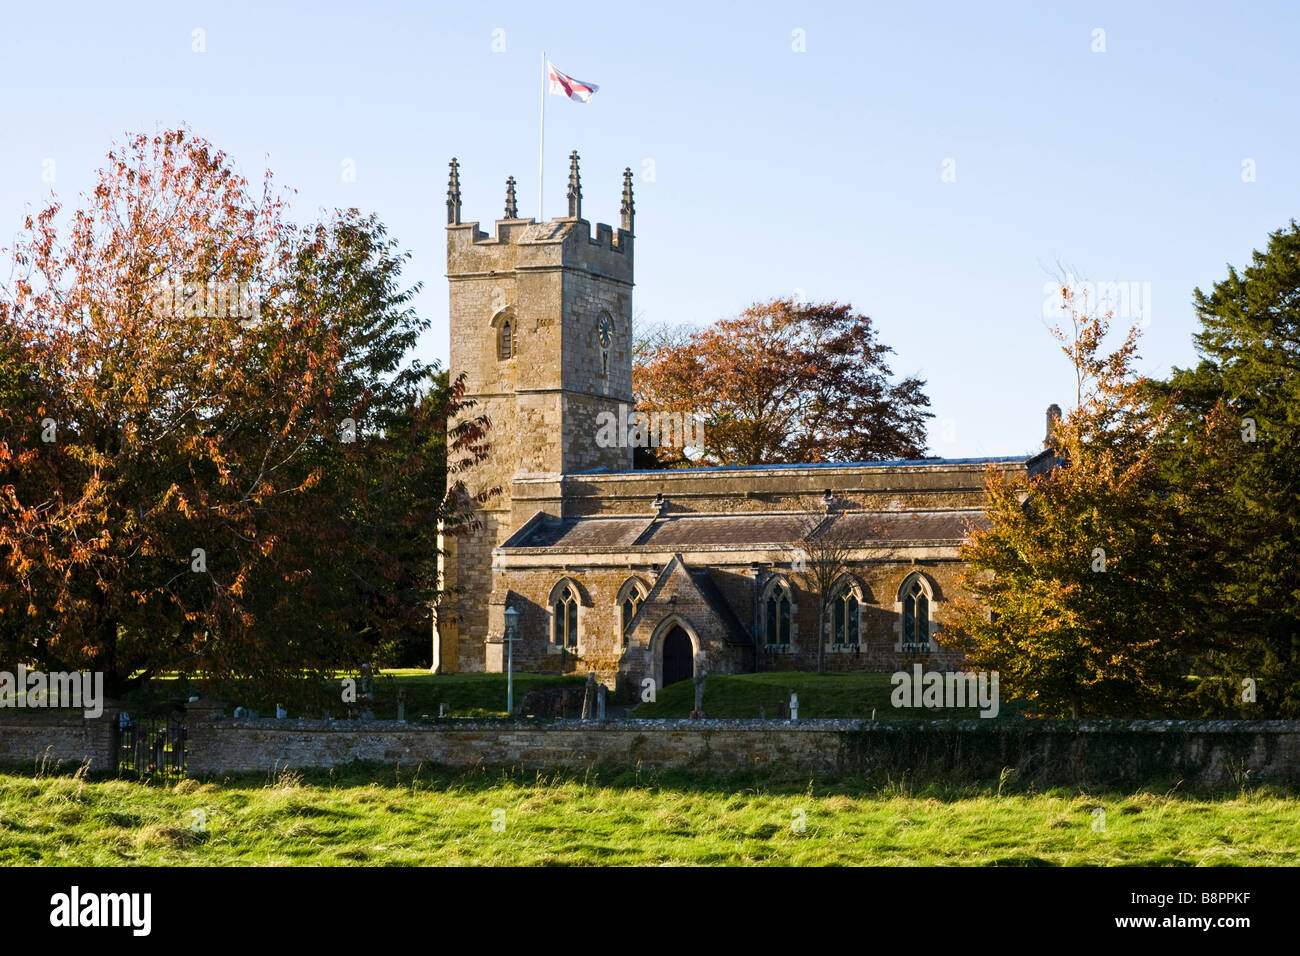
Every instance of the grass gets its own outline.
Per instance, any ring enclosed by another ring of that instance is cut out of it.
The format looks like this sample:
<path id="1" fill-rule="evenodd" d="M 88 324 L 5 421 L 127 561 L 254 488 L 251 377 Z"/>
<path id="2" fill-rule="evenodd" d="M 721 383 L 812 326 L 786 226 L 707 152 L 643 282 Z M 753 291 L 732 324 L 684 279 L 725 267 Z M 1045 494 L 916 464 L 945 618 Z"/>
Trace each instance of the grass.
<path id="1" fill-rule="evenodd" d="M 376 719 L 396 719 L 399 691 L 404 695 L 405 715 L 408 720 L 438 716 L 441 704 L 448 704 L 447 716 L 460 717 L 497 717 L 506 715 L 507 675 L 481 673 L 433 675 L 422 669 L 390 669 L 372 678 L 373 701 L 359 700 L 350 706 L 342 700 L 343 678 L 356 676 L 342 674 L 313 690 L 309 698 L 288 703 L 290 716 L 347 717 L 369 710 Z M 170 677 L 152 682 L 129 695 L 124 703 L 126 711 L 165 711 L 169 705 L 177 705 L 191 694 L 201 693 L 198 688 Z M 515 673 L 514 678 L 514 699 L 517 704 L 529 690 L 567 686 L 582 687 L 586 675 L 552 675 Z M 250 683 L 244 693 L 237 692 L 225 694 L 227 715 L 240 705 L 256 710 L 261 717 L 274 717 L 276 700 Z"/>
<path id="2" fill-rule="evenodd" d="M 161 786 L 38 772 L 0 774 L 0 865 L 831 865 L 1300 865 L 1300 800 L 1289 791 L 1264 789 L 1222 795 L 1170 793 L 1005 792 L 995 785 L 963 787 L 818 779 L 789 775 L 704 776 L 687 774 L 454 772 L 421 766 L 397 768 L 355 765 L 330 772 L 250 775 Z M 1098 806 L 1105 811 L 1104 829 L 1095 829 Z"/>
<path id="3" fill-rule="evenodd" d="M 758 718 L 761 710 L 774 721 L 791 688 L 799 695 L 799 718 L 864 718 L 899 719 L 978 718 L 978 708 L 937 710 L 922 708 L 894 708 L 890 699 L 893 688 L 889 673 L 850 673 L 767 672 L 756 674 L 708 676 L 703 707 L 707 716 L 721 718 Z M 448 717 L 505 717 L 507 675 L 481 673 L 433 675 L 422 669 L 390 669 L 373 678 L 373 700 L 349 706 L 342 701 L 342 684 L 344 673 L 288 703 L 289 716 L 348 717 L 368 710 L 378 719 L 396 719 L 398 692 L 403 693 L 407 720 L 438 716 L 440 704 L 448 704 Z M 639 718 L 688 718 L 694 706 L 694 682 L 687 680 L 660 689 L 654 702 L 638 703 L 630 715 Z M 157 680 L 129 695 L 124 707 L 129 711 L 166 711 L 168 703 L 177 704 L 199 689 L 169 677 Z M 586 675 L 514 674 L 514 697 L 516 705 L 530 689 L 583 686 Z M 245 691 L 225 694 L 228 715 L 237 704 L 252 708 L 264 717 L 274 716 L 276 700 L 250 683 Z M 999 716 L 1013 716 L 1015 705 L 1003 701 Z"/>
<path id="4" fill-rule="evenodd" d="M 374 682 L 374 715 L 380 719 L 396 717 L 398 690 L 404 692 L 407 719 L 423 716 L 437 717 L 440 703 L 447 703 L 449 716 L 506 716 L 507 679 L 505 674 L 464 674 L 432 675 L 420 669 L 385 670 Z M 529 690 L 557 687 L 581 687 L 586 681 L 585 675 L 549 675 L 516 673 L 513 678 L 514 701 L 517 705 Z"/>
<path id="5" fill-rule="evenodd" d="M 768 672 L 742 675 L 710 675 L 706 680 L 703 707 L 706 716 L 720 718 L 758 718 L 762 707 L 768 719 L 777 719 L 779 706 L 785 702 L 791 688 L 799 695 L 799 718 L 870 718 L 874 712 L 879 719 L 923 718 L 976 718 L 980 712 L 973 708 L 938 711 L 924 708 L 896 708 L 891 705 L 891 674 L 871 673 L 818 674 L 803 672 Z M 655 701 L 640 704 L 632 713 L 633 717 L 656 718 L 688 718 L 694 706 L 694 685 L 692 681 L 681 681 L 659 690 Z"/>

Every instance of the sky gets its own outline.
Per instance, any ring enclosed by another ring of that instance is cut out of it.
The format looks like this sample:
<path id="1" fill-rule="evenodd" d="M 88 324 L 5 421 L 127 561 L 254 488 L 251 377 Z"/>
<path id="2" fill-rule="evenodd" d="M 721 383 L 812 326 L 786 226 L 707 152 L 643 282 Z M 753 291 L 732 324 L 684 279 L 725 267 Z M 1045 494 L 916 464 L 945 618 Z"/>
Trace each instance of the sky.
<path id="1" fill-rule="evenodd" d="M 944 457 L 1013 455 L 1041 448 L 1046 405 L 1073 402 L 1073 374 L 1049 334 L 1044 285 L 1060 273 L 1129 290 L 1113 324 L 1143 326 L 1141 370 L 1154 376 L 1195 362 L 1193 289 L 1210 290 L 1300 210 L 1300 129 L 1294 68 L 1300 6 L 1293 3 L 594 3 L 586 4 L 337 2 L 6 4 L 0 36 L 0 247 L 12 244 L 26 215 L 55 195 L 72 209 L 115 141 L 184 124 L 231 155 L 251 180 L 269 168 L 292 197 L 293 218 L 304 222 L 340 206 L 376 213 L 412 257 L 403 277 L 422 286 L 415 305 L 431 322 L 417 355 L 445 362 L 449 354 L 444 232 L 448 161 L 460 159 L 464 219 L 489 223 L 502 214 L 506 176 L 516 177 L 521 215 L 536 215 L 542 51 L 564 72 L 600 87 L 589 105 L 550 95 L 546 111 L 546 216 L 563 213 L 568 152 L 581 154 L 584 217 L 617 224 L 623 167 L 636 173 L 636 318 L 650 322 L 706 324 L 778 295 L 848 303 L 874 319 L 896 374 L 924 377 L 933 406 L 928 451 Z"/>

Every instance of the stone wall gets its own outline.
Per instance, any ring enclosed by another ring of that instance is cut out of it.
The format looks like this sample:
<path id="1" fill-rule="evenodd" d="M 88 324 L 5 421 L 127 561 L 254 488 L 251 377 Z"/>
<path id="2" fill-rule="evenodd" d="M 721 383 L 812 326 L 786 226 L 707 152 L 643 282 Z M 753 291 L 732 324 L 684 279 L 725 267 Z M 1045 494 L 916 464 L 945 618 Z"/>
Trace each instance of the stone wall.
<path id="1" fill-rule="evenodd" d="M 982 508 L 986 502 L 984 483 L 988 462 L 937 461 L 929 462 L 838 465 L 790 465 L 755 467 L 653 470 L 607 474 L 570 474 L 565 477 L 564 514 L 571 517 L 622 514 L 650 514 L 657 494 L 670 501 L 672 510 L 684 513 L 735 513 L 794 511 L 817 503 L 828 488 L 840 501 L 856 509 L 894 511 Z M 1026 470 L 1026 457 L 993 461 L 993 467 L 1008 474 Z"/>
<path id="2" fill-rule="evenodd" d="M 621 554 L 613 558 L 593 555 L 538 556 L 538 566 L 499 572 L 490 598 L 485 600 L 486 587 L 464 598 L 468 610 L 487 604 L 487 633 L 498 638 L 504 631 L 504 611 L 507 601 L 519 614 L 514 663 L 519 671 L 586 674 L 591 669 L 609 688 L 622 690 L 627 681 L 617 681 L 620 672 L 638 688 L 642 677 L 660 678 L 651 643 L 669 617 L 682 618 L 687 630 L 702 638 L 709 634 L 709 648 L 696 648 L 704 673 L 737 673 L 754 671 L 752 649 L 727 643 L 717 618 L 684 573 L 660 582 L 666 564 L 644 562 L 664 559 L 664 554 Z M 780 653 L 763 652 L 760 670 L 815 670 L 818 638 L 826 644 L 825 669 L 833 672 L 894 671 L 912 660 L 902 650 L 900 589 L 912 574 L 922 574 L 931 592 L 929 613 L 935 649 L 922 658 L 928 669 L 957 669 L 962 656 L 945 644 L 943 628 L 950 600 L 957 592 L 961 564 L 944 553 L 956 548 L 915 548 L 924 558 L 903 557 L 855 564 L 850 577 L 858 584 L 860 642 L 855 652 L 830 645 L 829 619 L 819 620 L 816 597 L 801 590 L 798 575 L 784 571 L 781 576 L 794 598 L 791 645 Z M 746 639 L 761 627 L 760 599 L 775 572 L 770 565 L 756 572 L 753 563 L 772 559 L 771 552 L 738 549 L 734 552 L 687 553 L 686 561 L 705 569 L 734 613 Z M 579 598 L 579 643 L 577 652 L 561 653 L 551 634 L 551 600 L 563 582 L 571 582 Z M 649 593 L 642 612 L 624 639 L 619 598 L 626 584 L 635 577 Z M 501 671 L 501 644 L 488 644 L 489 670 Z"/>
<path id="3" fill-rule="evenodd" d="M 579 769 L 594 766 L 656 770 L 691 769 L 718 772 L 772 769 L 917 779 L 941 778 L 964 782 L 996 780 L 1009 768 L 1014 782 L 1042 785 L 1126 785 L 1181 780 L 1188 786 L 1233 787 L 1247 770 L 1251 781 L 1300 784 L 1300 722 L 1114 721 L 803 721 L 799 722 L 707 720 L 577 722 L 451 722 L 423 725 L 381 721 L 193 720 L 190 724 L 188 763 L 192 775 L 333 766 L 355 760 L 405 764 L 424 763 L 461 768 L 477 767 Z"/>
<path id="4" fill-rule="evenodd" d="M 887 721 L 621 720 L 604 722 L 448 721 L 415 724 L 392 721 L 238 720 L 219 717 L 211 701 L 192 703 L 188 720 L 187 764 L 191 776 L 329 767 L 356 761 L 404 764 L 422 763 L 458 768 L 584 769 L 588 767 L 724 772 L 770 769 L 911 780 L 995 781 L 1007 770 L 1016 784 L 1118 786 L 1181 781 L 1187 786 L 1232 787 L 1244 781 L 1300 785 L 1300 721 Z M 67 712 L 0 710 L 0 764 L 89 764 L 93 771 L 113 771 L 117 707 L 108 707 L 94 720 Z"/>
<path id="5" fill-rule="evenodd" d="M 45 761 L 52 766 L 59 763 L 88 763 L 93 771 L 113 770 L 116 765 L 116 754 L 118 709 L 106 705 L 100 717 L 87 718 L 78 712 L 14 709 L 0 709 L 0 763 L 29 763 Z"/>

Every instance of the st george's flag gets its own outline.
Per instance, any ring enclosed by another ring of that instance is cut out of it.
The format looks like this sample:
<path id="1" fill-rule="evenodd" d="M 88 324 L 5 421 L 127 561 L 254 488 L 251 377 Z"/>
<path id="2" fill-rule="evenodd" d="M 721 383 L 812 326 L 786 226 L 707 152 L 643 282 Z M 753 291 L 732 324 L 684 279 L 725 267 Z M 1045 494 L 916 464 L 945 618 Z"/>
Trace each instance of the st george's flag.
<path id="1" fill-rule="evenodd" d="M 548 59 L 547 64 L 549 80 L 549 92 L 553 94 L 559 93 L 573 100 L 584 103 L 590 102 L 592 95 L 600 88 L 596 85 L 582 82 L 558 71 Z"/>

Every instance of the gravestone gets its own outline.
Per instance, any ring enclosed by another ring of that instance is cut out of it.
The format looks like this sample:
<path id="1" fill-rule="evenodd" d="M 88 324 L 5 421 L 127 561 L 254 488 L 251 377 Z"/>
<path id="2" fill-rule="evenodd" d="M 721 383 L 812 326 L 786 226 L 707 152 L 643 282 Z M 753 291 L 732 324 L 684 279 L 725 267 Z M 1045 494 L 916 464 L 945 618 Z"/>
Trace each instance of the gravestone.
<path id="1" fill-rule="evenodd" d="M 691 715 L 692 719 L 702 719 L 704 715 L 702 704 L 704 696 L 706 675 L 698 671 L 694 676 L 694 708 Z"/>
<path id="2" fill-rule="evenodd" d="M 594 670 L 589 672 L 585 688 L 581 714 L 581 719 L 586 720 L 590 719 L 595 715 L 596 707 L 596 684 L 595 673 Z"/>

